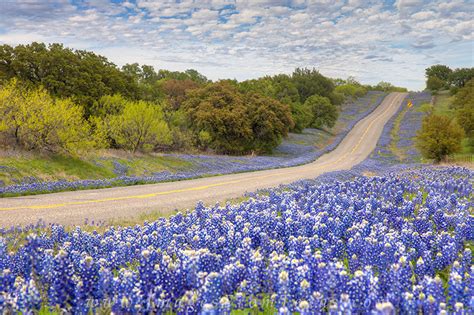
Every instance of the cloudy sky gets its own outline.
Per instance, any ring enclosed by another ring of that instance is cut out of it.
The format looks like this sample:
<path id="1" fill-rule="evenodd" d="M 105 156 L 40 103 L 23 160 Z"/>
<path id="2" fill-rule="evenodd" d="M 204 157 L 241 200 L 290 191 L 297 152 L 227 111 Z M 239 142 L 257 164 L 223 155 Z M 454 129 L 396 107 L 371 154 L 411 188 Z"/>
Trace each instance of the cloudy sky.
<path id="1" fill-rule="evenodd" d="M 441 63 L 454 67 L 473 67 L 474 2 L 470 0 L 387 0 L 383 1 L 361 0 L 252 0 L 240 1 L 218 0 L 183 0 L 179 1 L 157 0 L 0 0 L 0 43 L 17 44 L 39 41 L 50 43 L 61 42 L 72 48 L 92 50 L 106 56 L 118 65 L 135 62 L 173 70 L 196 69 L 212 79 L 233 78 L 240 80 L 278 73 L 289 73 L 296 67 L 315 67 L 328 76 L 345 78 L 352 75 L 364 83 L 374 83 L 384 80 L 416 90 L 424 88 L 424 69 L 429 65 Z"/>

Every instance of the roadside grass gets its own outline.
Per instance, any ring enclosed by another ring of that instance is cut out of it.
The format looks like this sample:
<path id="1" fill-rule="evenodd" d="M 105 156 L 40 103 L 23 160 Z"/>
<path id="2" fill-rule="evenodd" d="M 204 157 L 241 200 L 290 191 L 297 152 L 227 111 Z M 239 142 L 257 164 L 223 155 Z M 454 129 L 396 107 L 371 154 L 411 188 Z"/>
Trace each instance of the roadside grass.
<path id="1" fill-rule="evenodd" d="M 400 140 L 400 129 L 401 123 L 405 116 L 409 108 L 405 108 L 398 114 L 394 122 L 393 129 L 392 129 L 390 134 L 391 136 L 391 140 L 389 146 L 390 151 L 399 159 L 397 160 L 403 161 L 406 157 L 405 153 L 398 147 L 398 143 Z"/>
<path id="2" fill-rule="evenodd" d="M 97 179 L 112 178 L 118 175 L 146 175 L 166 170 L 171 172 L 191 167 L 192 163 L 170 156 L 146 155 L 140 155 L 136 156 L 123 154 L 119 155 L 110 151 L 91 154 L 81 157 L 76 157 L 60 155 L 33 155 L 27 152 L 15 152 L 5 153 L 0 156 L 0 180 L 4 185 L 8 185 L 31 181 L 77 180 L 86 179 Z M 116 164 L 120 166 L 124 172 L 123 174 L 117 174 Z"/>

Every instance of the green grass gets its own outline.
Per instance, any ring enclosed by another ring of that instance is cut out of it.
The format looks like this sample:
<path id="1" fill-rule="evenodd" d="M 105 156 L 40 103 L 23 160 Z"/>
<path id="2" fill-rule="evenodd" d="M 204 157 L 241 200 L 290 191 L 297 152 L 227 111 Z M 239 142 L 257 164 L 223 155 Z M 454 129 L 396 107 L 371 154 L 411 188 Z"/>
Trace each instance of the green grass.
<path id="1" fill-rule="evenodd" d="M 401 161 L 403 161 L 406 157 L 403 151 L 398 147 L 398 143 L 400 140 L 400 127 L 401 123 L 404 118 L 406 113 L 408 110 L 408 108 L 405 108 L 398 114 L 394 122 L 394 125 L 391 131 L 391 141 L 389 147 L 390 151 Z"/>
<path id="2" fill-rule="evenodd" d="M 33 177 L 43 181 L 66 180 L 93 179 L 113 178 L 117 176 L 114 172 L 114 167 L 113 162 L 116 161 L 128 168 L 126 175 L 147 175 L 157 172 L 167 170 L 171 172 L 184 169 L 191 167 L 191 163 L 174 157 L 164 156 L 145 155 L 141 156 L 127 156 L 123 157 L 92 155 L 84 157 L 75 157 L 56 155 L 33 155 L 25 153 L 13 153 L 9 155 L 0 156 L 0 179 L 4 184 L 9 185 L 23 180 L 27 177 Z"/>

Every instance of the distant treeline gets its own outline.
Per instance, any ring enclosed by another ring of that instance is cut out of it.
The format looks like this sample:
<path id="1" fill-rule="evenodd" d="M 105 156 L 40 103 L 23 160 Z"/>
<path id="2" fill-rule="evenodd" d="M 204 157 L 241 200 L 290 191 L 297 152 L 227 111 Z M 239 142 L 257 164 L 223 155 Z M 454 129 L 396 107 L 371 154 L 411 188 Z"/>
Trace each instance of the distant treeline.
<path id="1" fill-rule="evenodd" d="M 349 99 L 365 95 L 368 90 L 397 91 L 405 90 L 384 82 L 374 86 L 363 85 L 351 78 L 344 80 L 326 78 L 315 69 L 299 68 L 290 75 L 283 74 L 239 82 L 235 80 L 224 80 L 213 82 L 195 70 L 181 72 L 155 69 L 150 65 L 128 64 L 120 68 L 104 57 L 88 51 L 69 49 L 60 44 L 33 43 L 14 47 L 7 45 L 0 46 L 0 145 L 31 150 L 70 153 L 97 148 L 122 148 L 133 152 L 140 151 L 179 150 L 199 149 L 231 154 L 264 153 L 271 152 L 289 132 L 300 132 L 305 128 L 332 128 L 338 117 L 338 106 Z"/>
<path id="2" fill-rule="evenodd" d="M 450 90 L 453 95 L 461 88 L 465 86 L 467 82 L 474 78 L 474 67 L 468 68 L 457 68 L 453 70 L 449 66 L 438 64 L 430 67 L 425 70 L 426 82 L 427 89 L 436 92 L 442 90 Z"/>

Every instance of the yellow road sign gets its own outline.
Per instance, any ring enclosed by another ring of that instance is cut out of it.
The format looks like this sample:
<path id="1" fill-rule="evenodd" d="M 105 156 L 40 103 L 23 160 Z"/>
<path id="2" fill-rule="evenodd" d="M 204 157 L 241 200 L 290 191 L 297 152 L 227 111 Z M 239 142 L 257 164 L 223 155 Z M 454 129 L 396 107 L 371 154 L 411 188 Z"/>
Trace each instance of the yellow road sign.
<path id="1" fill-rule="evenodd" d="M 413 106 L 413 103 L 410 101 L 407 102 L 407 107 L 410 108 Z"/>

